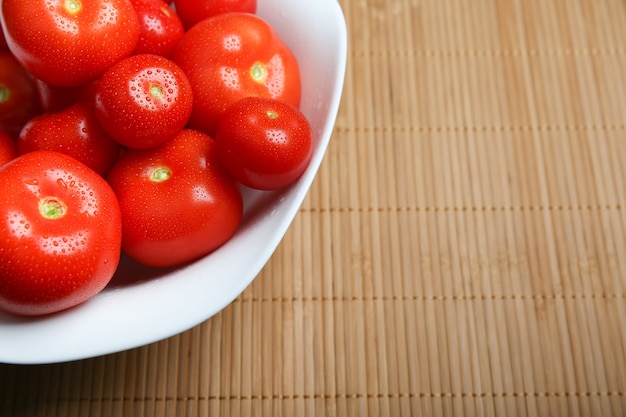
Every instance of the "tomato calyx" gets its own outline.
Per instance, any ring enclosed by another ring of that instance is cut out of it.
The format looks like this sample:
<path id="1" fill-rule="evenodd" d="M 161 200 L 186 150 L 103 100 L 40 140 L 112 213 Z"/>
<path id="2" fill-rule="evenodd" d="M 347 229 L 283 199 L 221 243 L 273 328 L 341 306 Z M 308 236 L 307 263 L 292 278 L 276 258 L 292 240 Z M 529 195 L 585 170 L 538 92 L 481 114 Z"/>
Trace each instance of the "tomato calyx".
<path id="1" fill-rule="evenodd" d="M 39 213 L 45 218 L 50 220 L 54 220 L 59 219 L 65 216 L 68 210 L 67 205 L 60 199 L 56 197 L 52 196 L 48 196 L 40 199 L 38 203 Z"/>
<path id="2" fill-rule="evenodd" d="M 156 110 L 160 107 L 168 107 L 179 95 L 179 91 L 173 83 L 175 77 L 172 72 L 159 68 L 148 68 L 141 71 L 129 81 L 130 90 L 134 93 L 134 98 L 137 105 L 148 110 Z"/>
<path id="3" fill-rule="evenodd" d="M 163 99 L 165 95 L 165 91 L 162 85 L 157 83 L 153 83 L 148 86 L 149 95 L 156 100 L 161 100 Z"/>
<path id="4" fill-rule="evenodd" d="M 166 181 L 171 178 L 172 174 L 171 168 L 167 167 L 158 167 L 151 171 L 150 176 L 150 180 L 153 182 L 158 183 Z"/>
<path id="5" fill-rule="evenodd" d="M 262 84 L 266 81 L 268 76 L 268 72 L 266 66 L 261 62 L 256 62 L 251 66 L 250 70 L 250 74 L 253 80 L 258 83 Z"/>
<path id="6" fill-rule="evenodd" d="M 65 0 L 64 5 L 64 7 L 65 11 L 71 15 L 74 15 L 78 13 L 82 10 L 82 2 L 79 0 Z"/>

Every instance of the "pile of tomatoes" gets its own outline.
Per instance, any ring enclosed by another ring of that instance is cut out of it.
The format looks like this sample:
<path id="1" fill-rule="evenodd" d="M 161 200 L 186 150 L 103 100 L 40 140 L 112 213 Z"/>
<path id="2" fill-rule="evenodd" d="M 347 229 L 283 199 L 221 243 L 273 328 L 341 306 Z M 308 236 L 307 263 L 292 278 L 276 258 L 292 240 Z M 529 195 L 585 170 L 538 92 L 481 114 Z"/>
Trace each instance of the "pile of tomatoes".
<path id="1" fill-rule="evenodd" d="M 280 189 L 292 183 L 305 171 L 312 154 L 312 130 L 300 109 L 301 81 L 297 59 L 268 22 L 256 15 L 256 0 L 1 0 L 0 83 L 0 309 L 23 316 L 49 314 L 75 306 L 98 294 L 110 281 L 118 267 L 122 251 L 140 263 L 154 267 L 170 267 L 190 262 L 217 249 L 234 235 L 241 221 L 243 209 L 242 187 L 264 190 Z"/>

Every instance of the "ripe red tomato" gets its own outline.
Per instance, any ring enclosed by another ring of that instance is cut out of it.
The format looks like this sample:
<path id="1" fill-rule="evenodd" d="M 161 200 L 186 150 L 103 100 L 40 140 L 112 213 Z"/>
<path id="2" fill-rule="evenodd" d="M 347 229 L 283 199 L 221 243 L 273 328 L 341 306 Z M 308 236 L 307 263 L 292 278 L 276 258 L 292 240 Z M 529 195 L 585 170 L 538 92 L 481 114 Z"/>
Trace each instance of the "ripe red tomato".
<path id="1" fill-rule="evenodd" d="M 17 144 L 19 154 L 40 150 L 51 150 L 60 152 L 73 157 L 103 176 L 107 173 L 119 154 L 120 145 L 106 134 L 97 120 L 92 103 L 82 102 L 71 106 L 59 113 L 48 113 L 37 116 L 27 122 L 20 134 Z"/>
<path id="2" fill-rule="evenodd" d="M 165 3 L 161 0 L 131 0 L 135 9 L 139 20 L 140 32 L 139 40 L 134 52 L 134 54 L 141 54 L 145 53 L 169 56 L 177 43 L 184 34 L 185 29 L 177 13 Z"/>
<path id="3" fill-rule="evenodd" d="M 226 172 L 220 164 L 216 154 L 215 141 L 207 135 L 195 130 L 183 130 L 172 140 L 157 148 L 145 150 L 129 150 L 123 153 L 108 175 L 108 180 L 118 198 L 122 212 L 123 237 L 122 248 L 128 255 L 143 264 L 159 267 L 173 266 L 193 260 L 211 252 L 227 241 L 236 232 L 242 217 L 243 205 L 241 192 L 237 184 Z"/>
<path id="4" fill-rule="evenodd" d="M 185 71 L 191 83 L 194 96 L 194 104 L 189 126 L 213 135 L 220 117 L 227 107 L 242 98 L 249 96 L 257 96 L 286 101 L 298 107 L 300 103 L 301 91 L 301 80 L 297 60 L 291 51 L 267 22 L 256 15 L 241 13 L 225 13 L 202 21 L 187 31 L 175 49 L 172 58 Z"/>
<path id="5" fill-rule="evenodd" d="M 285 102 L 257 97 L 247 97 L 230 106 L 223 115 L 217 130 L 216 141 L 220 158 L 223 164 L 236 179 L 248 187 L 267 190 L 282 188 L 292 183 L 302 175 L 311 160 L 313 147 L 313 138 L 311 126 L 305 116 L 294 106 Z"/>
<path id="6" fill-rule="evenodd" d="M 110 136 L 121 144 L 130 148 L 143 149 L 158 146 L 175 136 L 186 124 L 191 114 L 193 102 L 191 85 L 183 71 L 171 61 L 161 56 L 150 54 L 129 56 L 106 71 L 98 83 L 95 100 L 97 118 Z"/>
<path id="7" fill-rule="evenodd" d="M 37 151 L 20 156 L 0 168 L 0 237 L 0 308 L 12 313 L 24 315 L 39 315 L 52 313 L 72 307 L 85 301 L 97 294 L 109 283 L 119 263 L 121 243 L 121 214 L 115 195 L 104 179 L 81 163 L 68 156 L 53 151 Z"/>
<path id="8" fill-rule="evenodd" d="M 7 134 L 0 131 L 0 167 L 6 163 L 17 157 L 17 145 L 15 140 Z"/>
<path id="9" fill-rule="evenodd" d="M 35 82 L 32 78 L 20 65 L 9 51 L 0 51 L 0 131 L 4 132 L 16 139 L 23 125 L 31 118 L 41 113 L 41 111 Z"/>
<path id="10" fill-rule="evenodd" d="M 111 65 L 132 53 L 137 43 L 139 35 L 139 26 L 136 14 L 129 0 L 2 0 L 1 17 L 8 46 L 21 64 L 36 77 L 53 85 L 66 86 L 80 85 L 97 78 Z"/>
<path id="11" fill-rule="evenodd" d="M 202 20 L 222 13 L 235 12 L 256 13 L 257 4 L 257 0 L 174 0 L 175 8 L 186 28 L 189 28 Z"/>

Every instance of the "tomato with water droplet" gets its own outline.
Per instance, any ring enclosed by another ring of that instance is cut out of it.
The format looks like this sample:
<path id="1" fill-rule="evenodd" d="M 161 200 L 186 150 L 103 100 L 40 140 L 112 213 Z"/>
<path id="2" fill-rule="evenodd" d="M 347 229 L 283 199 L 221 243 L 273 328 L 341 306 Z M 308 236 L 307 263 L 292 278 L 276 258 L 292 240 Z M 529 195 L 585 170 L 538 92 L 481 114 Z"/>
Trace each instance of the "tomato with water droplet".
<path id="1" fill-rule="evenodd" d="M 313 135 L 311 125 L 303 113 L 291 104 L 281 101 L 257 97 L 247 97 L 231 105 L 224 113 L 218 125 L 216 140 L 220 160 L 232 175 L 243 184 L 254 189 L 271 190 L 285 187 L 296 181 L 305 171 L 311 160 L 313 149 Z"/>
<path id="2" fill-rule="evenodd" d="M 131 0 L 137 14 L 139 20 L 140 32 L 139 41 L 133 54 L 151 53 L 168 57 L 177 43 L 184 34 L 185 29 L 177 13 L 167 4 L 160 0 Z"/>
<path id="3" fill-rule="evenodd" d="M 217 249 L 233 236 L 241 221 L 243 212 L 243 199 L 238 185 L 226 172 L 218 159 L 215 140 L 202 132 L 184 129 L 177 136 L 159 147 L 145 150 L 129 150 L 123 153 L 111 170 L 107 178 L 119 201 L 122 212 L 123 249 L 130 257 L 143 264 L 158 267 L 168 267 L 192 261 Z"/>
<path id="4" fill-rule="evenodd" d="M 106 181 L 98 174 L 80 162 L 66 155 L 52 151 L 34 151 L 16 158 L 0 168 L 0 277 L 0 309 L 19 315 L 43 315 L 61 311 L 85 302 L 103 290 L 113 276 L 119 263 L 121 248 L 121 211 L 114 193 Z"/>
<path id="5" fill-rule="evenodd" d="M 99 81 L 96 89 L 95 100 L 96 115 L 101 125 L 111 137 L 126 147 L 144 149 L 160 145 L 173 137 L 181 131 L 189 119 L 193 106 L 192 89 L 186 74 L 174 62 L 162 56 L 151 54 L 141 54 L 129 57 L 119 62 L 106 71 Z"/>

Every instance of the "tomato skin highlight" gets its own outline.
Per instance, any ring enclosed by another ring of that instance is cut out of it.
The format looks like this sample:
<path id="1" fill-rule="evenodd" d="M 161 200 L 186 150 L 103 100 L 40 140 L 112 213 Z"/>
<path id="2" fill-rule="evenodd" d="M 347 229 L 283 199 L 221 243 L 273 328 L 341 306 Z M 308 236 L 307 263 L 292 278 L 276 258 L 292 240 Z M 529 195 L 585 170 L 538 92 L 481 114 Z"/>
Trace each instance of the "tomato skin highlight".
<path id="1" fill-rule="evenodd" d="M 285 101 L 299 108 L 301 96 L 301 82 L 299 66 L 295 56 L 270 25 L 264 19 L 252 14 L 234 12 L 221 14 L 204 20 L 187 31 L 173 52 L 172 58 L 186 73 L 192 86 L 194 98 L 193 109 L 188 126 L 214 136 L 219 119 L 228 106 L 247 96 L 256 96 Z"/>
<path id="2" fill-rule="evenodd" d="M 35 77 L 51 84 L 61 86 L 74 86 L 84 84 L 97 78 L 110 66 L 119 60 L 130 55 L 135 48 L 139 38 L 139 25 L 136 14 L 129 0 L 3 0 L 1 7 L 1 18 L 8 46 L 19 62 Z"/>
<path id="3" fill-rule="evenodd" d="M 0 195 L 0 309 L 19 315 L 44 315 L 67 309 L 84 302 L 99 293 L 110 281 L 119 263 L 121 244 L 121 212 L 114 194 L 104 179 L 81 163 L 68 156 L 52 151 L 35 151 L 19 157 L 0 167 L 0 187 L 3 191 Z"/>
<path id="4" fill-rule="evenodd" d="M 217 157 L 214 139 L 198 131 L 185 129 L 174 138 L 159 147 L 145 150 L 127 150 L 112 168 L 107 178 L 119 201 L 122 212 L 123 238 L 122 248 L 130 257 L 143 264 L 158 267 L 169 267 L 192 261 L 213 251 L 230 239 L 237 229 L 243 215 L 243 200 L 239 187 L 223 168 Z"/>

